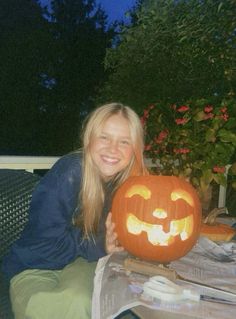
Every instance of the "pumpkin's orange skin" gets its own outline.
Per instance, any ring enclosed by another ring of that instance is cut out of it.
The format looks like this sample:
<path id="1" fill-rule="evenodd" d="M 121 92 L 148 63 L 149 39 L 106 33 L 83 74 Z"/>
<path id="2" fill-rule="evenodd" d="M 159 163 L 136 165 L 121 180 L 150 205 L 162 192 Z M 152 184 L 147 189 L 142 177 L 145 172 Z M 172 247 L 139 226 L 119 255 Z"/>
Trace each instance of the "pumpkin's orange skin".
<path id="1" fill-rule="evenodd" d="M 200 235 L 208 238 L 213 241 L 230 241 L 236 234 L 236 230 L 232 227 L 230 225 L 219 223 L 214 224 L 216 225 L 208 225 L 203 223 L 201 227 Z"/>
<path id="2" fill-rule="evenodd" d="M 166 263 L 180 258 L 188 253 L 194 245 L 199 237 L 201 226 L 201 205 L 197 193 L 191 184 L 180 178 L 173 176 L 165 176 L 149 175 L 147 176 L 136 176 L 128 178 L 119 188 L 115 193 L 112 204 L 112 220 L 116 226 L 115 230 L 117 233 L 120 244 L 130 253 L 135 256 L 145 260 L 156 261 Z M 191 215 L 193 228 L 189 237 L 183 241 L 180 237 L 180 235 L 172 236 L 168 244 L 164 246 L 159 244 L 154 245 L 148 241 L 147 231 L 142 231 L 139 235 L 130 233 L 127 228 L 127 215 L 134 214 L 138 220 L 145 222 L 145 225 L 162 225 L 163 234 L 168 233 L 171 221 L 177 221 Z M 128 190 L 135 185 L 145 185 L 150 191 L 150 199 L 145 198 L 140 194 L 135 194 L 130 197 L 126 196 Z M 181 198 L 174 201 L 171 198 L 171 193 L 176 190 L 182 190 L 185 194 L 189 194 L 192 199 L 191 205 Z M 156 209 L 163 209 L 167 214 L 166 218 L 158 218 L 152 215 Z"/>

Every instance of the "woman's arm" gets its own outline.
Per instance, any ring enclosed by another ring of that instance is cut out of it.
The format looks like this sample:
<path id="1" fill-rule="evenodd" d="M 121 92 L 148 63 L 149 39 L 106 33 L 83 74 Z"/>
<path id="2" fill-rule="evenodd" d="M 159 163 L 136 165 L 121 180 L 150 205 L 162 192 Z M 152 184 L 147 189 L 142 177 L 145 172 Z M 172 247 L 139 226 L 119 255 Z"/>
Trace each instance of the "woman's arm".
<path id="1" fill-rule="evenodd" d="M 81 170 L 80 159 L 78 155 L 72 154 L 61 158 L 47 174 L 42 179 L 36 188 L 33 194 L 30 208 L 29 221 L 22 234 L 21 238 L 14 244 L 6 262 L 11 269 L 8 270 L 12 274 L 29 268 L 52 269 L 60 269 L 72 261 L 78 256 L 82 256 L 90 261 L 95 260 L 106 254 L 103 235 L 94 240 L 84 240 L 81 230 L 72 224 L 73 215 L 77 207 L 81 178 Z"/>

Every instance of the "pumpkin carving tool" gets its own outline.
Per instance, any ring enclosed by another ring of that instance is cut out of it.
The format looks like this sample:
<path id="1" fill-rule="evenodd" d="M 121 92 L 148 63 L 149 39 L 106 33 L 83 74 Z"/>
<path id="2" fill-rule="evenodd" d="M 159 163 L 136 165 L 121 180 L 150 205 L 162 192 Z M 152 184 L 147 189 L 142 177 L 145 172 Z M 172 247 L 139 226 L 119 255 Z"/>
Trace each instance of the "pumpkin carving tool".
<path id="1" fill-rule="evenodd" d="M 236 299 L 234 300 L 227 299 L 198 293 L 198 292 L 191 289 L 186 288 L 182 287 L 171 281 L 165 277 L 161 276 L 153 276 L 155 277 L 150 277 L 148 281 L 143 284 L 143 292 L 151 297 L 156 298 L 167 301 L 172 301 L 174 302 L 184 300 L 200 301 L 201 300 L 211 302 L 221 303 L 225 304 L 236 305 Z"/>
<path id="2" fill-rule="evenodd" d="M 192 280 L 186 279 L 178 274 L 174 269 L 169 268 L 163 264 L 159 264 L 155 262 L 149 262 L 145 261 L 135 258 L 130 257 L 126 257 L 124 261 L 124 268 L 128 271 L 139 273 L 148 276 L 152 277 L 153 276 L 162 276 L 172 281 L 176 282 L 180 281 L 184 283 L 194 285 L 198 287 L 208 288 L 211 292 L 212 294 L 217 293 L 221 294 L 225 294 L 229 296 L 229 298 L 232 297 L 235 301 L 236 302 L 236 295 L 233 291 L 228 291 L 225 289 L 218 288 Z"/>
<path id="3" fill-rule="evenodd" d="M 124 267 L 126 270 L 136 272 L 145 275 L 151 276 L 160 275 L 166 277 L 171 280 L 176 280 L 178 277 L 178 275 L 174 269 L 167 268 L 167 267 L 162 264 L 159 264 L 155 262 L 147 262 L 136 258 L 128 257 L 124 259 Z"/>

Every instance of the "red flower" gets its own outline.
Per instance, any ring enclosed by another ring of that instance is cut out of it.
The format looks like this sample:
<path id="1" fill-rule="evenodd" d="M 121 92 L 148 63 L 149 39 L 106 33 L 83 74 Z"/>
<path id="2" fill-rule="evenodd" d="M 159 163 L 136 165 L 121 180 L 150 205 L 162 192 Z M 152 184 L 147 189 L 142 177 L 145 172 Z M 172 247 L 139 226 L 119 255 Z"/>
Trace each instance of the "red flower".
<path id="1" fill-rule="evenodd" d="M 213 106 L 211 105 L 207 105 L 206 107 L 205 105 L 204 111 L 205 113 L 209 113 L 213 110 Z"/>
<path id="2" fill-rule="evenodd" d="M 215 166 L 213 168 L 213 172 L 218 173 L 225 173 L 225 167 Z"/>
<path id="3" fill-rule="evenodd" d="M 177 125 L 183 125 L 188 122 L 188 119 L 184 118 L 178 118 L 180 119 L 176 119 L 175 121 Z"/>
<path id="4" fill-rule="evenodd" d="M 186 148 L 182 148 L 176 149 L 176 147 L 173 151 L 174 153 L 179 154 L 186 154 L 190 152 L 190 149 Z"/>
<path id="5" fill-rule="evenodd" d="M 149 108 L 144 109 L 143 115 L 140 119 L 141 122 L 143 126 L 146 124 L 147 120 L 149 117 L 150 110 L 154 108 L 154 105 L 150 105 L 150 106 L 147 107 Z"/>
<path id="6" fill-rule="evenodd" d="M 182 153 L 184 153 L 185 154 L 190 152 L 190 149 L 186 148 L 184 148 L 183 150 L 182 148 Z"/>
<path id="7" fill-rule="evenodd" d="M 144 150 L 147 151 L 151 150 L 152 147 L 151 144 L 147 144 L 149 145 L 145 145 Z"/>
<path id="8" fill-rule="evenodd" d="M 179 112 L 184 112 L 189 110 L 189 106 L 184 105 L 180 106 L 177 110 Z"/>
<path id="9" fill-rule="evenodd" d="M 207 113 L 209 114 L 205 114 L 204 118 L 205 120 L 210 119 L 214 117 L 214 114 L 212 113 Z"/>
<path id="10" fill-rule="evenodd" d="M 158 136 L 155 140 L 155 141 L 157 144 L 161 144 L 163 140 L 167 137 L 168 133 L 169 133 L 168 130 L 164 130 L 160 132 Z"/>
<path id="11" fill-rule="evenodd" d="M 220 109 L 220 110 L 222 113 L 226 113 L 227 111 L 227 106 L 225 106 Z"/>
<path id="12" fill-rule="evenodd" d="M 229 115 L 225 113 L 225 114 L 220 115 L 220 118 L 224 120 L 224 121 L 228 121 Z"/>
<path id="13" fill-rule="evenodd" d="M 143 127 L 146 123 L 146 117 L 145 119 L 143 115 L 140 119 L 142 125 Z"/>

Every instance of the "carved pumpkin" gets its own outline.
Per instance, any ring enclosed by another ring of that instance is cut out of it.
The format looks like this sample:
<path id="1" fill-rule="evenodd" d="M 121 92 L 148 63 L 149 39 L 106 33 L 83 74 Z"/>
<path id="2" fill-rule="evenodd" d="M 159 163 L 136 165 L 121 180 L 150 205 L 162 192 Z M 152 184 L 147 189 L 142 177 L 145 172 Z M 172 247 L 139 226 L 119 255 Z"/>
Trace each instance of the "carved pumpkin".
<path id="1" fill-rule="evenodd" d="M 198 239 L 201 225 L 201 205 L 197 194 L 194 188 L 186 181 L 177 177 L 171 176 L 162 176 L 151 175 L 147 176 L 136 176 L 128 178 L 115 193 L 112 205 L 112 219 L 116 226 L 116 230 L 120 244 L 130 253 L 145 260 L 151 260 L 161 262 L 167 262 L 178 259 L 186 254 L 191 249 Z"/>

